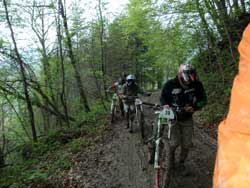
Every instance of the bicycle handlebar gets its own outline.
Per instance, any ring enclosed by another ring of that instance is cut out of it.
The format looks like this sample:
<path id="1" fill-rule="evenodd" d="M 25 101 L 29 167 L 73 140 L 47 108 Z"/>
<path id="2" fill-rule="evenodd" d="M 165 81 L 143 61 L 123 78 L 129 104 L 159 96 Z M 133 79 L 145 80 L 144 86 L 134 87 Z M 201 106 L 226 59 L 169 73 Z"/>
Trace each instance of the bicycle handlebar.
<path id="1" fill-rule="evenodd" d="M 123 99 L 127 99 L 130 100 L 138 98 L 138 96 L 123 96 Z"/>
<path id="2" fill-rule="evenodd" d="M 165 107 L 158 104 L 151 103 L 145 102 L 143 102 L 143 104 L 151 107 L 155 109 L 156 110 L 161 110 Z M 185 107 L 181 107 L 177 106 L 179 107 L 175 106 L 173 107 L 171 106 L 168 107 L 172 109 L 176 112 L 180 112 L 183 111 Z"/>

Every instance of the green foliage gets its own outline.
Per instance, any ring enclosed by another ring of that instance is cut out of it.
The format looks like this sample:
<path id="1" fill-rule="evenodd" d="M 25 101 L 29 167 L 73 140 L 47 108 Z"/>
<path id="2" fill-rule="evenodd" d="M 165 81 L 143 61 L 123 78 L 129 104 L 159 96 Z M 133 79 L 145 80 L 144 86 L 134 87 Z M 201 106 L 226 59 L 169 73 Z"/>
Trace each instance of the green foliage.
<path id="1" fill-rule="evenodd" d="M 23 158 L 24 162 L 26 162 L 26 160 L 38 158 L 47 154 L 49 154 L 49 152 L 52 152 L 58 149 L 61 145 L 61 143 L 57 140 L 52 140 L 55 138 L 51 137 L 47 137 L 48 140 L 39 140 L 38 142 L 34 143 L 28 143 L 23 146 L 20 148 L 20 152 Z M 58 138 L 61 136 L 57 137 Z"/>
<path id="2" fill-rule="evenodd" d="M 1 187 L 7 187 L 26 188 L 28 184 L 30 186 L 34 185 L 38 187 L 44 188 L 48 186 L 48 182 L 47 182 L 49 174 L 43 169 L 41 168 L 36 167 L 32 169 L 31 168 L 32 165 L 36 165 L 40 162 L 37 160 L 30 160 L 22 164 L 16 165 L 15 168 L 11 167 L 5 168 L 4 171 L 4 176 L 0 178 L 0 183 Z"/>
<path id="3" fill-rule="evenodd" d="M 46 52 L 41 48 L 32 49 L 32 45 L 21 51 L 20 55 L 23 59 L 27 75 L 28 89 L 32 104 L 34 108 L 37 132 L 40 137 L 38 143 L 30 143 L 30 137 L 31 133 L 22 80 L 15 52 L 11 49 L 12 43 L 6 38 L 0 37 L 0 45 L 2 62 L 0 73 L 1 94 L 0 98 L 4 128 L 1 122 L 0 130 L 5 130 L 0 133 L 0 138 L 6 138 L 6 148 L 13 148 L 17 145 L 22 145 L 18 152 L 6 157 L 6 161 L 15 165 L 5 168 L 0 177 L 0 185 L 16 187 L 48 187 L 46 180 L 58 170 L 68 169 L 72 166 L 71 155 L 79 152 L 94 143 L 94 138 L 100 134 L 107 121 L 106 117 L 107 113 L 103 105 L 99 101 L 103 92 L 103 79 L 107 83 L 116 80 L 124 73 L 131 73 L 136 74 L 137 80 L 142 87 L 149 89 L 161 88 L 163 82 L 176 75 L 179 64 L 188 62 L 194 64 L 201 80 L 204 84 L 208 97 L 208 105 L 200 112 L 200 117 L 206 122 L 214 124 L 226 116 L 233 78 L 237 72 L 238 60 L 237 47 L 242 31 L 249 20 L 245 14 L 249 8 L 250 4 L 243 1 L 238 6 L 230 1 L 198 1 L 187 0 L 183 1 L 169 0 L 162 1 L 144 0 L 129 0 L 125 13 L 118 16 L 110 22 L 103 16 L 103 20 L 95 20 L 89 23 L 84 20 L 81 7 L 76 0 L 72 3 L 68 12 L 69 27 L 73 53 L 76 60 L 76 69 L 71 65 L 68 51 L 66 51 L 67 38 L 61 32 L 63 55 L 61 60 L 59 51 L 47 47 Z M 9 12 L 16 31 L 27 26 L 26 20 L 31 20 L 17 2 L 9 7 Z M 78 70 L 86 93 L 91 105 L 91 112 L 87 113 L 83 112 L 75 75 L 75 70 Z M 57 6 L 49 3 L 48 6 L 34 8 L 34 13 L 38 31 L 43 24 L 38 23 L 43 14 L 47 19 Z M 67 114 L 76 121 L 70 120 L 70 128 L 63 126 L 67 124 L 60 115 L 66 116 L 64 101 L 67 107 Z M 52 33 L 57 29 L 49 23 L 44 23 L 46 33 Z M 55 115 L 48 115 L 44 108 L 54 111 Z M 104 52 L 104 68 L 101 62 L 102 48 Z M 50 40 L 45 38 L 45 47 L 49 46 Z M 100 41 L 100 34 L 103 34 L 103 47 Z M 103 23 L 104 33 L 99 32 Z M 47 115 L 50 121 L 50 126 L 46 121 Z M 7 21 L 1 15 L 0 21 Z M 107 10 L 102 4 L 103 13 Z M 13 33 L 20 38 L 20 33 Z M 58 40 L 54 47 L 59 46 Z M 63 87 L 65 94 L 61 95 Z M 246 11 L 242 4 L 245 2 Z M 110 105 L 105 102 L 107 109 Z M 54 18 L 49 19 L 52 24 Z M 6 102 L 6 95 L 10 99 Z M 60 31 L 63 32 L 63 24 Z M 224 2 L 226 6 L 221 6 Z"/>
<path id="4" fill-rule="evenodd" d="M 8 186 L 20 188 L 32 187 L 45 188 L 50 187 L 53 182 L 49 182 L 49 178 L 59 171 L 68 170 L 73 165 L 72 156 L 73 155 L 79 152 L 82 152 L 88 147 L 94 143 L 95 138 L 99 136 L 104 130 L 102 125 L 106 122 L 105 117 L 105 111 L 101 104 L 93 106 L 93 112 L 83 115 L 87 117 L 83 117 L 84 123 L 80 126 L 73 126 L 70 128 L 62 128 L 58 130 L 50 131 L 48 136 L 42 137 L 36 143 L 28 142 L 24 145 L 20 147 L 19 152 L 17 156 L 23 155 L 22 159 L 19 157 L 15 158 L 15 165 L 0 169 L 0 187 Z M 98 118 L 94 116 L 98 113 Z"/>
<path id="5" fill-rule="evenodd" d="M 50 168 L 54 170 L 54 171 L 59 170 L 65 170 L 69 169 L 72 165 L 73 164 L 70 158 L 70 154 L 69 153 L 65 153 L 62 149 L 61 151 L 57 152 L 57 157 L 55 161 L 54 162 L 54 166 L 53 164 Z"/>
<path id="6" fill-rule="evenodd" d="M 77 153 L 81 151 L 86 147 L 90 145 L 91 143 L 88 139 L 84 138 L 79 138 L 77 139 L 72 140 L 69 144 L 68 143 L 71 152 L 73 153 Z M 92 134 L 91 132 L 90 134 Z M 96 134 L 96 131 L 95 132 Z"/>
<path id="7" fill-rule="evenodd" d="M 41 184 L 41 182 L 46 182 L 48 178 L 48 174 L 40 170 L 35 170 L 33 171 L 28 172 L 30 173 L 25 173 L 23 177 L 25 181 L 30 182 L 32 182 L 32 184 Z"/>
<path id="8" fill-rule="evenodd" d="M 91 112 L 88 113 L 82 112 L 78 114 L 78 122 L 82 122 L 80 124 L 81 126 L 86 125 L 92 125 L 105 124 L 106 122 L 103 117 L 105 117 L 107 112 L 106 111 L 101 103 L 96 103 L 98 104 L 93 105 L 91 109 Z M 107 106 L 107 103 L 104 104 Z"/>

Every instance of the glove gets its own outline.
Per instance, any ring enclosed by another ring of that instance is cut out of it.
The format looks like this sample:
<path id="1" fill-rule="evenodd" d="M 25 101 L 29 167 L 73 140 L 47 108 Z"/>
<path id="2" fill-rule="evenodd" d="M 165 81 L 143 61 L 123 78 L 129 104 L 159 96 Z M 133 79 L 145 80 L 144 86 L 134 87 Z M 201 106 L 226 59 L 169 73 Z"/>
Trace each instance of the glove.
<path id="1" fill-rule="evenodd" d="M 168 105 L 164 105 L 163 108 L 166 109 L 164 108 L 168 109 L 171 107 Z"/>
<path id="2" fill-rule="evenodd" d="M 160 105 L 158 104 L 154 104 L 153 109 L 159 109 Z"/>
<path id="3" fill-rule="evenodd" d="M 190 113 L 194 112 L 194 108 L 191 106 L 188 106 L 184 107 L 185 112 L 190 112 Z"/>

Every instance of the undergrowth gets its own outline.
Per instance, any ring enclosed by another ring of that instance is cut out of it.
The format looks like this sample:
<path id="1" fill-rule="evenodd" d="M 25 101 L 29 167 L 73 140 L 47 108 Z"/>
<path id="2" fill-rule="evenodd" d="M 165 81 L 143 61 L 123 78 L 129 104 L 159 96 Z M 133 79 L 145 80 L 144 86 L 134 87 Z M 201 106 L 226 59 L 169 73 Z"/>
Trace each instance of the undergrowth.
<path id="1" fill-rule="evenodd" d="M 46 136 L 41 138 L 35 143 L 31 142 L 19 147 L 17 151 L 8 157 L 8 162 L 10 165 L 4 168 L 0 169 L 0 188 L 27 188 L 31 187 L 38 188 L 44 188 L 53 187 L 53 183 L 50 179 L 56 172 L 68 170 L 72 167 L 73 163 L 72 157 L 76 154 L 84 151 L 88 147 L 94 144 L 97 137 L 102 134 L 105 129 L 106 119 L 106 111 L 101 107 L 97 105 L 90 113 L 83 113 L 79 115 L 80 124 L 76 124 L 69 128 L 63 128 L 52 131 Z"/>

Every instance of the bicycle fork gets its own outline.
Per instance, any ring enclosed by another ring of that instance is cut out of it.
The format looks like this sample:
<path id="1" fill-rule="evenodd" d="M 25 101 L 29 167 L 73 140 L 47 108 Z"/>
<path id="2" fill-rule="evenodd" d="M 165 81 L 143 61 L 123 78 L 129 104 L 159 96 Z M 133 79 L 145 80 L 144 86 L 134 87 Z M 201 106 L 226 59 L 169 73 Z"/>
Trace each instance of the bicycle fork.
<path id="1" fill-rule="evenodd" d="M 132 134 L 133 130 L 133 123 L 136 113 L 135 115 L 136 111 L 134 110 L 136 110 L 134 106 L 130 105 L 129 104 L 128 113 L 128 118 L 129 126 L 129 130 Z"/>
<path id="2" fill-rule="evenodd" d="M 159 138 L 154 142 L 156 143 L 155 154 L 154 165 L 154 169 L 159 169 L 160 167 L 159 162 L 159 158 L 160 146 L 161 138 Z"/>
<path id="3" fill-rule="evenodd" d="M 157 135 L 155 143 L 155 152 L 154 161 L 155 177 L 155 182 L 156 188 L 159 188 L 159 180 L 160 182 L 159 172 L 162 167 L 160 163 L 160 152 L 164 152 L 159 150 L 161 150 L 161 144 L 162 138 L 161 139 L 162 134 L 162 131 L 165 131 L 161 129 L 165 127 L 162 127 L 162 124 L 161 119 L 158 119 L 157 128 Z M 172 126 L 171 122 L 169 122 L 167 123 L 168 127 L 168 139 L 170 139 L 171 135 L 171 129 L 173 125 Z"/>
<path id="4" fill-rule="evenodd" d="M 155 182 L 156 188 L 159 188 L 159 171 L 161 167 L 160 163 L 159 159 L 160 161 L 160 152 L 161 136 L 161 121 L 162 120 L 158 119 L 157 126 L 157 135 L 155 143 L 155 155 L 154 162 L 155 178 Z"/>
<path id="5" fill-rule="evenodd" d="M 155 169 L 159 169 L 160 168 L 159 161 L 160 146 L 161 138 L 161 121 L 162 120 L 158 119 L 157 126 L 157 135 L 156 139 L 157 138 L 155 142 L 156 143 L 155 148 L 155 154 L 154 167 Z"/>
<path id="6" fill-rule="evenodd" d="M 170 123 L 172 122 L 168 122 L 168 140 L 170 140 L 171 136 L 171 130 L 173 126 L 174 125 Z"/>

